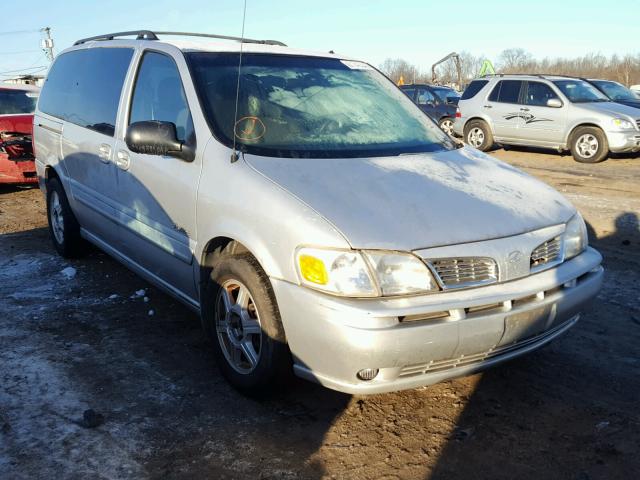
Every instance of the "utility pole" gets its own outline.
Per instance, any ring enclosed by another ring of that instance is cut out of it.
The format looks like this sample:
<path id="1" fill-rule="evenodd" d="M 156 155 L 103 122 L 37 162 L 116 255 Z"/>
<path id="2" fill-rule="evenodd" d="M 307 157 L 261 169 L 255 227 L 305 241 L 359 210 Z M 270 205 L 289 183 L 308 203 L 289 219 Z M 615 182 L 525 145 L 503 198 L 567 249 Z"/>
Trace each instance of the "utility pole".
<path id="1" fill-rule="evenodd" d="M 51 31 L 50 27 L 45 27 L 40 31 L 45 33 L 45 37 L 42 41 L 42 47 L 48 60 L 52 62 L 54 57 L 53 48 L 54 44 L 53 40 L 51 36 Z"/>

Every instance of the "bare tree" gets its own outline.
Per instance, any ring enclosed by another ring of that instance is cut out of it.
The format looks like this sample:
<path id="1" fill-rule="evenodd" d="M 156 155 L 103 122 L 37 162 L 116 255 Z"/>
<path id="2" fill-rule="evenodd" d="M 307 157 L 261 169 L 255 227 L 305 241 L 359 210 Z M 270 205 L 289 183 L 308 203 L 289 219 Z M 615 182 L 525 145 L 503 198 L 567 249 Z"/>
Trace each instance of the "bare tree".
<path id="1" fill-rule="evenodd" d="M 589 53 L 581 57 L 571 58 L 550 58 L 536 59 L 526 50 L 519 48 L 512 48 L 504 50 L 499 56 L 497 63 L 497 71 L 501 73 L 528 73 L 569 75 L 588 78 L 610 79 L 628 85 L 640 84 L 640 53 L 628 54 L 623 57 L 614 54 L 608 57 L 599 53 Z M 430 65 L 416 66 L 400 58 L 386 60 L 379 68 L 396 83 L 401 75 L 406 83 L 423 83 L 430 82 Z M 464 51 L 460 54 L 463 83 L 466 83 L 476 76 L 485 57 L 475 55 L 469 52 Z M 437 73 L 439 81 L 443 83 L 453 83 L 456 79 L 455 65 L 450 61 L 437 66 Z"/>

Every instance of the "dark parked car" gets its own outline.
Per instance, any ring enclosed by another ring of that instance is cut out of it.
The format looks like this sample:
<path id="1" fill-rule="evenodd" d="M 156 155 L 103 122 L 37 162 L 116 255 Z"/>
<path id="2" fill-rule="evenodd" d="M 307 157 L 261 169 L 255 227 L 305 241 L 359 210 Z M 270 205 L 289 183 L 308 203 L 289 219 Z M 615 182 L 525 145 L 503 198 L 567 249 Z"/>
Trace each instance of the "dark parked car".
<path id="1" fill-rule="evenodd" d="M 601 92 L 607 96 L 613 102 L 637 108 L 640 108 L 640 99 L 634 94 L 632 90 L 617 82 L 608 80 L 590 79 L 587 81 L 597 88 Z"/>
<path id="2" fill-rule="evenodd" d="M 460 95 L 450 88 L 425 84 L 413 84 L 409 85 L 404 85 L 400 87 L 420 108 L 423 111 L 436 122 L 437 122 L 443 131 L 450 135 L 453 135 L 453 124 L 455 120 L 457 105 Z"/>

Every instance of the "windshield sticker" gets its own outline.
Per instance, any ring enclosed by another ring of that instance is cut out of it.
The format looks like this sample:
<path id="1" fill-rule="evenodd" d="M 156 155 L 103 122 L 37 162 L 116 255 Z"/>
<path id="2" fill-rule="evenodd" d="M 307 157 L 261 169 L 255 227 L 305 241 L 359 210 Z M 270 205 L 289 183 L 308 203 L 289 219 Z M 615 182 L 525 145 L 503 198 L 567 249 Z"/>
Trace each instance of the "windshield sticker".
<path id="1" fill-rule="evenodd" d="M 246 141 L 257 141 L 265 135 L 266 131 L 266 126 L 259 117 L 253 116 L 246 116 L 241 118 L 235 123 L 234 134 L 239 140 Z"/>
<path id="2" fill-rule="evenodd" d="M 355 61 L 340 60 L 342 61 L 340 62 L 352 70 L 373 70 L 373 67 L 363 62 Z"/>

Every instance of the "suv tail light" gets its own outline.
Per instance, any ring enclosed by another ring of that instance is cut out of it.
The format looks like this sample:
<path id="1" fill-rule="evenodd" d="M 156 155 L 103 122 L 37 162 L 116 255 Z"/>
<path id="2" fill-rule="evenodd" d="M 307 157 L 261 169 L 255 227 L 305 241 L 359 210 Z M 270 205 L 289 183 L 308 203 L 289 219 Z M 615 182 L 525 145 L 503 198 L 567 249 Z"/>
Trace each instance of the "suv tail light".
<path id="1" fill-rule="evenodd" d="M 459 107 L 456 107 L 455 119 L 456 118 L 461 118 L 461 112 Z"/>

